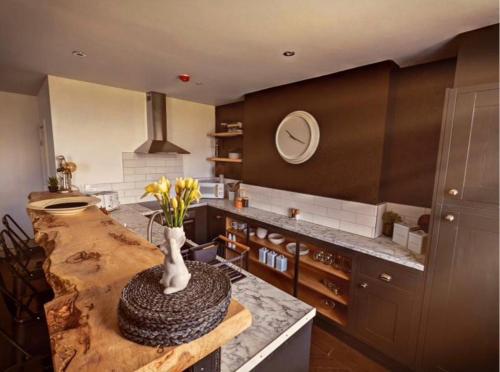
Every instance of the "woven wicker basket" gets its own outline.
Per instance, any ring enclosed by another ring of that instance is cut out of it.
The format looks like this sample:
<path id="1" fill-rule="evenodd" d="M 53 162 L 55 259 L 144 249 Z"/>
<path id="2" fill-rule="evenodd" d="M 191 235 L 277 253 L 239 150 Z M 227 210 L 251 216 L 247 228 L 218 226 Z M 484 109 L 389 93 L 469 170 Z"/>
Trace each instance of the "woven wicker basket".
<path id="1" fill-rule="evenodd" d="M 214 329 L 225 318 L 231 299 L 231 284 L 227 275 L 220 270 L 205 263 L 193 261 L 186 261 L 186 265 L 191 275 L 191 279 L 187 287 L 182 291 L 167 295 L 163 294 L 163 287 L 159 282 L 163 272 L 163 265 L 155 266 L 136 275 L 125 287 L 122 292 L 118 308 L 118 320 L 120 330 L 124 337 L 138 343 L 153 346 L 171 346 L 189 342 L 204 335 Z"/>

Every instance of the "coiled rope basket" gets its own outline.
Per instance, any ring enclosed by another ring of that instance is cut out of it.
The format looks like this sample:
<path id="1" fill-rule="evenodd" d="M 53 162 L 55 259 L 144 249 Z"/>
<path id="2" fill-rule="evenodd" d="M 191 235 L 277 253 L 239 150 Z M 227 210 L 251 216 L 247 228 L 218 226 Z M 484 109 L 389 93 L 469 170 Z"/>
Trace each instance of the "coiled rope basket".
<path id="1" fill-rule="evenodd" d="M 231 285 L 229 277 L 222 271 L 203 262 L 191 261 L 185 261 L 186 265 L 192 276 L 187 287 L 182 291 L 167 295 L 163 294 L 163 287 L 159 282 L 163 272 L 163 265 L 156 266 L 139 273 L 126 285 L 122 292 L 118 308 L 118 320 L 120 330 L 124 337 L 139 344 L 154 346 L 172 346 L 187 343 L 208 333 L 219 325 L 226 316 L 231 299 Z"/>

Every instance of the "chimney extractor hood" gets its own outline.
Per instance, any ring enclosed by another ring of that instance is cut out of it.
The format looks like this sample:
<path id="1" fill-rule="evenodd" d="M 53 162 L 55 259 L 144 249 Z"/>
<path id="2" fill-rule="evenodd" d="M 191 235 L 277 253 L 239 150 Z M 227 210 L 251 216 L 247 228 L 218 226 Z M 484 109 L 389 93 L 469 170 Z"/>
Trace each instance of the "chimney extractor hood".
<path id="1" fill-rule="evenodd" d="M 156 153 L 161 152 L 183 154 L 189 154 L 189 152 L 167 140 L 167 129 L 166 106 L 166 98 L 165 94 L 154 92 L 149 92 L 146 94 L 147 102 L 147 125 L 148 137 L 145 143 L 138 147 L 134 152 L 141 153 Z"/>

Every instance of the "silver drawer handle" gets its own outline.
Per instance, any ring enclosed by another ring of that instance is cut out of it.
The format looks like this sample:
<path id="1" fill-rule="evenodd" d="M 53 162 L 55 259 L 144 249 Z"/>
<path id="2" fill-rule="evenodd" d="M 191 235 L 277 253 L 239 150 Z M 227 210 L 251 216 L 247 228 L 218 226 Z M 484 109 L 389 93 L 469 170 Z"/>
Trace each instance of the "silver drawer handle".
<path id="1" fill-rule="evenodd" d="M 215 217 L 216 219 L 220 219 L 223 217 L 219 215 L 216 215 Z"/>
<path id="2" fill-rule="evenodd" d="M 386 282 L 390 282 L 392 280 L 392 276 L 386 273 L 382 273 L 379 275 L 379 279 Z"/>
<path id="3" fill-rule="evenodd" d="M 448 194 L 451 196 L 456 196 L 460 193 L 459 192 L 457 189 L 451 188 L 453 189 L 448 190 Z"/>
<path id="4" fill-rule="evenodd" d="M 449 222 L 453 222 L 455 220 L 455 216 L 452 214 L 448 214 L 444 216 L 444 220 L 448 221 Z"/>
<path id="5" fill-rule="evenodd" d="M 359 284 L 359 285 L 362 289 L 366 289 L 368 287 L 368 283 L 364 282 L 362 283 Z"/>

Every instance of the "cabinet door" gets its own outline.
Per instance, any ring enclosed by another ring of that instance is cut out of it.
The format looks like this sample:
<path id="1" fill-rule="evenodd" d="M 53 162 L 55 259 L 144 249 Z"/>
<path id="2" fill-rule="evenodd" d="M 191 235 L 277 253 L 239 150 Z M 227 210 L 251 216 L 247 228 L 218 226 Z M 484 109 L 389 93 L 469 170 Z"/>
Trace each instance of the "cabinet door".
<path id="1" fill-rule="evenodd" d="M 428 262 L 429 272 L 427 278 L 425 307 L 427 316 L 422 338 L 423 352 L 423 371 L 491 371 L 498 370 L 499 336 L 499 261 L 498 209 L 493 208 L 488 214 L 486 209 L 476 209 L 447 205 L 439 206 L 436 211 L 431 255 Z"/>
<path id="2" fill-rule="evenodd" d="M 358 337 L 378 350 L 400 362 L 408 365 L 413 363 L 416 349 L 415 336 L 416 329 L 414 319 L 414 312 L 418 306 L 413 294 L 387 285 L 364 275 L 358 275 L 358 284 L 355 291 L 354 323 L 355 331 Z"/>
<path id="3" fill-rule="evenodd" d="M 490 87 L 481 88 L 454 89 L 448 91 L 445 118 L 444 142 L 442 148 L 442 165 L 441 172 L 443 179 L 441 194 L 438 198 L 471 202 L 498 204 L 499 170 L 499 130 L 498 109 L 499 101 L 498 86 Z"/>
<path id="4" fill-rule="evenodd" d="M 208 212 L 207 218 L 208 234 L 208 241 L 210 241 L 222 234 L 223 236 L 225 233 L 225 215 L 222 211 L 215 208 L 208 207 Z"/>

